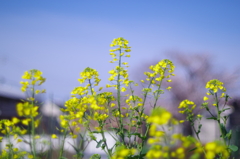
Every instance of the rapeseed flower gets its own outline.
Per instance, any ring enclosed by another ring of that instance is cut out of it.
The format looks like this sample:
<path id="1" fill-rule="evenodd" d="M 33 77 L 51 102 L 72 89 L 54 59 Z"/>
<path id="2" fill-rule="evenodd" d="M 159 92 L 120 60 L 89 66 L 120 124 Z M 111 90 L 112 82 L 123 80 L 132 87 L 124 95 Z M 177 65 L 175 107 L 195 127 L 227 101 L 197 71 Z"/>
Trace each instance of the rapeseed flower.
<path id="1" fill-rule="evenodd" d="M 226 90 L 227 89 L 223 86 L 223 82 L 222 82 L 217 79 L 213 79 L 213 80 L 208 81 L 206 85 L 206 88 L 213 92 L 213 93 L 217 93 L 219 89 L 223 91 L 224 93 Z"/>

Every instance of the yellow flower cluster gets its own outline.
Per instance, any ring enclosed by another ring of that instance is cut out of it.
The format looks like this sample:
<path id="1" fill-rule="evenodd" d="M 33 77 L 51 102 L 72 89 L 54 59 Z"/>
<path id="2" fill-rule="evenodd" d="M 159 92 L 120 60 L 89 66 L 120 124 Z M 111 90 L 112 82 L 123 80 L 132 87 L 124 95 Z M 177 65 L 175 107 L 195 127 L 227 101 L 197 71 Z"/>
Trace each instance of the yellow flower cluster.
<path id="1" fill-rule="evenodd" d="M 226 89 L 223 85 L 223 82 L 220 81 L 216 79 L 212 79 L 214 80 L 209 80 L 211 81 L 207 82 L 206 87 L 208 89 L 214 93 L 217 93 L 219 88 L 221 90 L 224 92 L 226 91 Z M 206 93 L 209 95 L 211 94 Z"/>
<path id="2" fill-rule="evenodd" d="M 25 151 L 21 151 L 17 148 L 13 148 L 13 155 L 11 156 L 7 150 L 2 150 L 2 152 L 0 158 L 1 159 L 7 159 L 11 157 L 13 157 L 10 159 L 20 159 L 25 157 L 28 153 Z"/>
<path id="3" fill-rule="evenodd" d="M 88 67 L 84 71 L 80 73 L 81 79 L 78 80 L 82 84 L 86 82 L 85 86 L 81 86 L 74 88 L 72 92 L 71 91 L 72 96 L 69 100 L 65 102 L 65 109 L 60 109 L 64 112 L 68 114 L 62 115 L 60 117 L 60 123 L 63 129 L 70 130 L 73 132 L 70 135 L 74 138 L 76 138 L 77 134 L 81 129 L 81 127 L 83 127 L 89 129 L 89 125 L 93 122 L 95 128 L 99 127 L 104 126 L 104 122 L 109 116 L 109 108 L 111 104 L 111 101 L 115 100 L 111 92 L 105 92 L 97 94 L 93 87 L 98 85 L 100 81 L 98 73 L 96 70 Z M 98 125 L 95 125 L 97 121 Z"/>
<path id="4" fill-rule="evenodd" d="M 87 67 L 84 71 L 80 73 L 80 75 L 82 78 L 77 80 L 81 83 L 83 83 L 87 80 L 94 79 L 95 85 L 96 86 L 98 85 L 101 80 L 98 78 L 99 75 L 97 71 L 94 69 Z"/>
<path id="5" fill-rule="evenodd" d="M 180 103 L 178 108 L 180 109 L 184 109 L 180 111 L 179 112 L 179 113 L 184 114 L 184 113 L 187 114 L 193 113 L 191 112 L 196 108 L 196 104 L 194 102 L 187 99 L 185 100 L 184 100 L 181 102 Z"/>
<path id="6" fill-rule="evenodd" d="M 19 128 L 21 127 L 15 126 L 21 121 L 15 117 L 11 119 L 13 120 L 12 121 L 5 119 L 0 121 L 0 129 L 1 133 L 5 134 L 14 135 L 20 134 L 22 135 L 26 134 L 27 131 L 24 129 Z M 17 136 L 16 137 L 17 139 Z"/>
<path id="7" fill-rule="evenodd" d="M 129 46 L 128 45 L 128 41 L 125 39 L 121 37 L 113 40 L 112 44 L 109 45 L 112 47 L 118 47 L 110 50 L 110 54 L 112 57 L 113 58 L 111 62 L 110 60 L 110 63 L 114 63 L 114 62 L 118 61 L 118 65 L 113 69 L 108 72 L 112 75 L 109 77 L 109 81 L 113 82 L 116 81 L 117 83 L 119 82 L 123 84 L 127 87 L 132 81 L 129 81 L 128 76 L 129 76 L 127 70 L 122 66 L 129 67 L 127 62 L 122 62 L 122 56 L 129 57 L 131 56 L 129 54 L 125 55 L 125 54 L 130 52 L 131 50 Z M 118 84 L 114 84 L 110 85 L 109 84 L 105 87 L 115 87 L 117 90 L 119 85 Z M 121 89 L 122 92 L 125 92 L 127 88 L 123 87 Z M 114 52 L 118 52 L 118 56 L 117 53 Z"/>
<path id="8" fill-rule="evenodd" d="M 23 117 L 25 118 L 21 120 L 21 123 L 24 125 L 29 126 L 29 124 L 32 120 L 33 118 L 37 117 L 38 113 L 38 106 L 34 106 L 33 103 L 27 102 L 23 102 L 25 103 L 18 103 L 16 107 L 18 115 L 21 117 Z M 34 126 L 37 127 L 38 127 L 40 121 L 38 120 L 34 120 Z"/>
<path id="9" fill-rule="evenodd" d="M 25 71 L 23 77 L 22 75 L 22 79 L 28 80 L 26 81 L 21 81 L 20 84 L 22 84 L 21 90 L 24 92 L 26 92 L 27 88 L 29 88 L 30 85 L 31 87 L 31 91 L 34 91 L 35 94 L 41 93 L 45 93 L 45 92 L 44 88 L 43 90 L 34 90 L 34 86 L 36 85 L 40 85 L 46 81 L 46 80 L 47 79 L 42 77 L 42 72 L 38 70 L 34 69 L 33 69 L 29 71 Z"/>
<path id="10" fill-rule="evenodd" d="M 8 139 L 8 143 L 5 148 L 2 152 L 0 158 L 13 158 L 15 159 L 20 158 L 24 158 L 28 155 L 28 158 L 34 158 L 35 154 L 35 145 L 36 147 L 35 139 L 39 139 L 39 135 L 35 135 L 35 129 L 39 124 L 40 120 L 36 119 L 38 115 L 38 106 L 34 106 L 37 102 L 35 100 L 35 95 L 39 93 L 45 93 L 45 89 L 41 90 L 36 89 L 36 86 L 38 86 L 45 82 L 46 79 L 42 77 L 42 72 L 38 70 L 34 69 L 29 71 L 25 71 L 22 77 L 25 80 L 20 82 L 22 85 L 21 89 L 23 92 L 30 91 L 31 96 L 27 98 L 27 100 L 17 104 L 16 107 L 18 115 L 24 119 L 20 119 L 13 117 L 11 121 L 9 120 L 1 120 L 0 123 L 0 132 L 6 135 L 7 139 Z M 31 132 L 31 142 L 29 142 L 31 149 L 31 153 L 28 153 L 24 151 L 20 151 L 16 148 L 14 148 L 12 144 L 10 142 L 10 136 L 14 136 L 14 141 L 15 139 L 18 144 L 18 142 L 22 142 L 23 139 L 18 137 L 23 135 L 27 133 L 27 129 L 22 129 L 22 127 L 16 125 L 21 124 L 28 126 L 28 128 Z"/>
<path id="11" fill-rule="evenodd" d="M 40 121 L 33 118 L 36 118 L 38 115 L 38 109 L 39 107 L 35 105 L 36 101 L 35 102 L 34 96 L 39 93 L 45 93 L 45 89 L 41 90 L 36 89 L 36 86 L 38 86 L 45 82 L 47 80 L 43 77 L 42 76 L 42 72 L 38 70 L 34 69 L 27 71 L 25 71 L 22 77 L 22 79 L 27 80 L 19 82 L 22 84 L 21 90 L 24 92 L 25 92 L 29 89 L 30 92 L 31 90 L 31 97 L 27 98 L 28 100 L 21 103 L 18 103 L 16 107 L 18 115 L 21 117 L 23 117 L 25 118 L 20 121 L 20 120 L 16 118 L 14 118 L 14 122 L 16 123 L 20 122 L 24 125 L 25 125 L 29 126 L 31 122 L 33 122 L 32 126 L 36 127 L 38 126 Z"/>
<path id="12" fill-rule="evenodd" d="M 209 159 L 214 159 L 216 157 L 220 157 L 221 155 L 221 158 L 225 159 L 229 158 L 230 154 L 229 155 L 228 148 L 227 149 L 226 145 L 219 141 L 213 141 L 215 142 L 210 142 L 205 145 L 206 153 L 206 158 Z"/>
<path id="13" fill-rule="evenodd" d="M 131 95 L 128 97 L 129 98 L 125 100 L 126 104 L 128 104 L 130 110 L 136 109 L 134 110 L 138 109 L 143 106 L 143 102 L 142 104 L 143 101 L 141 97 L 135 95 Z"/>
<path id="14" fill-rule="evenodd" d="M 205 94 L 210 95 L 214 95 L 214 98 L 218 97 L 216 96 L 220 89 L 222 92 L 220 98 L 225 98 L 225 100 L 228 100 L 229 96 L 224 92 L 226 92 L 226 88 L 223 86 L 223 82 L 220 81 L 216 79 L 215 79 L 208 81 L 206 85 L 206 87 L 208 90 L 209 91 Z M 208 96 L 204 96 L 203 99 L 204 101 L 208 101 L 209 99 L 209 97 Z M 203 102 L 203 107 L 207 108 L 208 109 L 207 105 L 208 103 L 209 102 L 205 102 L 204 104 Z M 211 105 L 216 106 L 217 106 L 217 103 L 216 102 Z"/>
<path id="15" fill-rule="evenodd" d="M 157 143 L 150 143 L 148 144 L 152 145 L 149 151 L 147 152 L 146 157 L 146 158 L 153 159 L 167 159 L 171 158 L 178 159 L 185 159 L 187 154 L 193 158 L 197 155 L 199 156 L 194 158 L 196 158 L 196 159 L 200 158 L 200 154 L 202 153 L 201 148 L 201 144 L 193 137 L 187 136 L 189 137 L 184 136 L 181 134 L 174 134 L 169 138 L 168 138 L 170 141 L 170 143 L 166 145 L 163 140 Z M 192 154 L 188 151 L 190 150 L 195 147 L 194 153 Z M 166 142 L 166 138 L 167 137 L 163 138 Z"/>
<path id="16" fill-rule="evenodd" d="M 194 116 L 195 118 L 193 111 L 196 107 L 196 104 L 192 101 L 190 101 L 186 99 L 187 100 L 183 100 L 180 104 L 178 108 L 183 110 L 178 111 L 180 112 L 178 113 L 184 114 L 188 115 L 187 116 L 186 120 L 191 122 L 194 121 Z M 181 123 L 185 121 L 182 121 L 184 120 L 180 121 Z M 199 118 L 200 120 L 200 116 L 198 116 Z"/>
<path id="17" fill-rule="evenodd" d="M 0 157 L 0 159 L 10 158 L 19 159 L 17 158 L 22 158 L 28 153 L 24 151 L 19 151 L 18 148 L 14 148 L 14 145 L 10 143 L 10 136 L 13 136 L 15 141 L 18 143 L 23 141 L 22 140 L 22 139 L 18 137 L 27 133 L 27 130 L 23 129 L 16 125 L 21 121 L 15 117 L 11 119 L 13 120 L 4 119 L 0 121 L 0 132 L 5 135 L 5 136 L 8 140 L 8 145 L 7 143 L 4 149 L 3 148 Z M 2 142 L 3 137 L 0 137 L 0 142 Z M 11 154 L 8 153 L 11 151 Z"/>
<path id="18" fill-rule="evenodd" d="M 169 148 L 166 146 L 164 146 L 164 147 L 160 145 L 153 145 L 147 153 L 146 156 L 148 159 L 155 159 L 164 158 L 168 158 L 170 157 L 169 152 L 168 154 Z"/>
<path id="19" fill-rule="evenodd" d="M 151 124 L 149 131 L 150 138 L 148 140 L 148 144 L 153 145 L 146 155 L 147 158 L 157 158 L 162 157 L 167 155 L 168 157 L 168 153 L 165 153 L 164 150 L 166 150 L 165 147 L 163 151 L 162 146 L 158 145 L 163 142 L 166 135 L 164 131 L 157 129 L 160 127 L 169 123 L 172 117 L 172 114 L 165 109 L 161 107 L 157 107 L 153 109 L 151 115 L 148 117 L 147 122 L 147 123 Z"/>
<path id="20" fill-rule="evenodd" d="M 126 148 L 126 147 L 122 145 L 122 146 L 117 147 L 115 152 L 111 159 L 126 159 L 126 158 L 131 156 L 135 154 L 136 153 L 136 149 L 130 148 L 132 149 Z"/>
<path id="21" fill-rule="evenodd" d="M 172 141 L 171 141 L 173 145 L 176 145 L 179 141 L 181 145 L 181 147 L 178 147 L 176 150 L 171 152 L 171 157 L 176 158 L 177 158 L 181 159 L 186 158 L 186 154 L 188 154 L 188 156 L 192 156 L 189 158 L 197 158 L 195 159 L 202 158 L 199 156 L 203 153 L 202 149 L 202 146 L 200 142 L 196 140 L 197 139 L 191 136 L 185 136 L 181 134 L 173 134 L 172 137 Z M 192 154 L 190 152 L 191 148 L 192 150 L 194 147 L 194 150 Z"/>
<path id="22" fill-rule="evenodd" d="M 38 110 L 38 106 L 34 106 L 33 104 L 28 102 L 23 102 L 25 103 L 18 103 L 16 107 L 17 109 L 18 114 L 21 118 L 22 116 L 26 117 L 30 117 L 31 116 L 36 117 L 38 115 L 38 111 L 36 110 Z"/>
<path id="23" fill-rule="evenodd" d="M 169 79 L 172 76 L 176 76 L 173 74 L 175 67 L 171 60 L 166 59 L 162 60 L 155 65 L 154 66 L 152 65 L 148 68 L 152 71 L 154 72 L 150 73 L 152 72 L 147 72 L 143 73 L 147 76 L 146 80 L 151 82 L 152 85 L 160 86 L 164 78 L 167 82 L 171 82 L 173 80 Z M 170 85 L 168 88 L 167 86 L 167 90 L 169 90 L 171 89 Z M 140 82 L 144 82 L 143 80 Z"/>
<path id="24" fill-rule="evenodd" d="M 161 125 L 163 125 L 168 123 L 172 116 L 172 114 L 165 109 L 161 107 L 155 107 L 157 108 L 153 109 L 151 115 L 148 117 L 147 122 L 150 123 Z"/>
<path id="25" fill-rule="evenodd" d="M 171 124 L 169 123 L 173 124 L 175 120 L 173 120 L 171 113 L 160 107 L 156 107 L 151 114 L 147 120 L 147 122 L 152 124 L 151 125 L 149 131 L 150 138 L 148 140 L 148 144 L 152 146 L 151 147 L 147 153 L 145 158 L 154 159 L 165 159 L 172 158 L 181 159 L 185 159 L 187 154 L 193 158 L 199 158 L 203 154 L 202 147 L 201 143 L 198 141 L 193 137 L 188 136 L 188 137 L 184 136 L 181 134 L 174 134 L 170 137 L 163 128 L 165 126 Z M 180 108 L 189 108 L 189 106 L 194 106 L 195 104 L 191 101 L 185 100 L 180 104 Z M 188 152 L 193 148 L 194 148 L 194 153 L 192 153 Z"/>
<path id="26" fill-rule="evenodd" d="M 128 42 L 129 44 L 128 40 L 125 39 L 121 37 L 114 39 L 110 45 L 110 47 L 119 47 L 117 49 L 120 48 L 124 48 L 125 50 L 125 52 L 130 52 L 131 51 L 130 48 L 132 48 L 128 46 Z M 111 50 L 111 52 L 113 52 L 118 51 L 116 49 L 115 50 Z"/>

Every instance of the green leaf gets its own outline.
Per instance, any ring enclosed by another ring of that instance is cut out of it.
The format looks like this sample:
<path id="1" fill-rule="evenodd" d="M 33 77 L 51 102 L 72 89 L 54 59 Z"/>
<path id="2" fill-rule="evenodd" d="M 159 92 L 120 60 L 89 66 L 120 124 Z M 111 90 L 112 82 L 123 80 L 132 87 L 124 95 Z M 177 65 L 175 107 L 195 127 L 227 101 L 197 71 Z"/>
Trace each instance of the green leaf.
<path id="1" fill-rule="evenodd" d="M 102 150 L 104 150 L 106 146 L 104 143 L 101 145 Z"/>
<path id="2" fill-rule="evenodd" d="M 232 134 L 232 130 L 231 130 L 226 134 L 225 139 L 226 137 L 229 141 L 231 138 Z"/>
<path id="3" fill-rule="evenodd" d="M 95 154 L 91 156 L 90 159 L 101 159 L 101 156 L 99 154 Z"/>
<path id="4" fill-rule="evenodd" d="M 128 156 L 127 159 L 143 159 L 145 158 L 141 155 L 136 155 L 132 156 Z"/>
<path id="5" fill-rule="evenodd" d="M 222 132 L 223 137 L 222 135 L 223 139 L 227 133 L 227 131 L 223 123 L 221 123 L 220 125 Z"/>
<path id="6" fill-rule="evenodd" d="M 227 103 L 228 99 L 228 98 L 232 98 L 227 94 L 226 93 L 225 100 Z"/>
<path id="7" fill-rule="evenodd" d="M 217 118 L 215 117 L 210 117 L 206 119 L 210 119 L 217 120 Z"/>
<path id="8" fill-rule="evenodd" d="M 220 113 L 221 113 L 227 110 L 231 109 L 232 108 L 227 108 L 220 111 Z"/>
<path id="9" fill-rule="evenodd" d="M 238 147 L 234 145 L 229 145 L 229 149 L 230 149 L 234 152 L 236 152 L 238 149 Z"/>
<path id="10" fill-rule="evenodd" d="M 200 154 L 196 153 L 195 153 L 189 158 L 192 159 L 199 159 L 200 158 Z"/>
<path id="11" fill-rule="evenodd" d="M 113 127 L 109 129 L 111 129 L 117 131 L 119 130 L 119 128 L 115 128 Z"/>
<path id="12" fill-rule="evenodd" d="M 98 131 L 92 131 L 92 133 L 101 133 Z"/>
<path id="13" fill-rule="evenodd" d="M 149 147 L 148 146 L 144 146 L 142 150 L 142 155 L 140 156 L 144 157 L 149 150 Z"/>
<path id="14" fill-rule="evenodd" d="M 189 152 L 193 151 L 197 149 L 197 147 L 191 149 L 187 152 Z"/>
<path id="15" fill-rule="evenodd" d="M 232 108 L 226 108 L 221 111 L 223 111 L 231 109 Z"/>
<path id="16" fill-rule="evenodd" d="M 201 129 L 202 125 L 201 123 L 198 127 L 199 131 Z"/>
<path id="17" fill-rule="evenodd" d="M 97 148 L 101 147 L 101 144 L 105 141 L 103 139 L 101 140 L 97 143 L 96 149 Z"/>
<path id="18" fill-rule="evenodd" d="M 68 142 L 74 149 L 76 152 L 77 154 L 79 152 L 78 148 L 73 145 L 69 142 Z"/>
<path id="19" fill-rule="evenodd" d="M 132 133 L 129 135 L 134 135 L 139 137 L 140 138 L 144 140 L 146 139 L 146 136 L 143 136 L 139 133 Z"/>
<path id="20" fill-rule="evenodd" d="M 141 134 L 139 133 L 132 133 L 129 135 L 134 135 L 140 137 L 141 137 Z"/>

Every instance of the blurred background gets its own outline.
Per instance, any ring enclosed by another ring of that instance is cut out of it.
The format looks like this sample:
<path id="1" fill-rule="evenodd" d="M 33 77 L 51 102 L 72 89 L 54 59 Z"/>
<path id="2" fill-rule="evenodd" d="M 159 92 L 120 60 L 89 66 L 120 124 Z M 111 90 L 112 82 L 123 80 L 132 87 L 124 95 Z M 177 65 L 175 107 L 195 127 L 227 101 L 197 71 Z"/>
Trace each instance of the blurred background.
<path id="1" fill-rule="evenodd" d="M 114 38 L 123 37 L 130 41 L 128 45 L 132 47 L 131 58 L 125 59 L 130 65 L 129 69 L 130 79 L 138 81 L 144 78 L 143 72 L 148 70 L 148 66 L 155 64 L 162 59 L 169 58 L 176 66 L 176 75 L 172 84 L 173 89 L 163 101 L 173 113 L 177 116 L 177 107 L 180 101 L 187 98 L 201 104 L 205 91 L 205 83 L 211 79 L 216 78 L 226 83 L 228 89 L 233 99 L 232 103 L 239 103 L 240 95 L 239 64 L 240 54 L 240 1 L 219 1 L 215 0 L 209 1 L 205 0 L 199 1 L 152 1 L 140 0 L 136 1 L 118 0 L 113 1 L 107 0 L 101 1 L 97 0 L 87 1 L 49 1 L 45 0 L 37 1 L 26 0 L 22 1 L 12 0 L 14 1 L 0 1 L 0 95 L 13 99 L 12 108 L 19 99 L 24 97 L 20 90 L 21 77 L 25 71 L 32 69 L 39 69 L 48 80 L 40 87 L 47 90 L 46 94 L 40 97 L 41 101 L 52 101 L 59 106 L 63 106 L 64 102 L 70 98 L 70 93 L 74 87 L 79 86 L 79 73 L 87 67 L 97 69 L 102 80 L 99 86 L 106 86 L 109 75 L 108 73 L 115 65 L 108 62 L 112 59 L 109 54 L 110 44 Z M 1 110 L 2 117 L 9 112 L 9 116 L 13 115 L 10 110 Z M 185 134 L 192 134 L 188 130 Z"/>
<path id="2" fill-rule="evenodd" d="M 166 58 L 170 58 L 167 53 L 172 52 L 184 53 L 186 57 L 194 54 L 205 55 L 209 55 L 209 62 L 213 65 L 215 70 L 221 71 L 223 69 L 230 71 L 239 68 L 240 48 L 239 42 L 240 40 L 240 2 L 236 1 L 229 2 L 209 1 L 146 1 L 142 0 L 134 1 L 119 0 L 113 1 L 108 0 L 104 1 L 53 1 L 42 0 L 38 1 L 23 0 L 25 1 L 0 1 L 0 82 L 20 88 L 19 82 L 24 71 L 31 69 L 40 69 L 48 81 L 41 87 L 47 88 L 46 98 L 52 95 L 56 98 L 64 100 L 68 99 L 70 91 L 78 84 L 79 73 L 86 67 L 96 68 L 101 76 L 103 85 L 107 84 L 108 72 L 115 65 L 108 63 L 112 58 L 109 55 L 109 45 L 114 38 L 123 37 L 130 41 L 129 46 L 132 46 L 131 58 L 126 60 L 130 65 L 129 70 L 131 74 L 139 70 L 143 63 L 148 63 Z"/>

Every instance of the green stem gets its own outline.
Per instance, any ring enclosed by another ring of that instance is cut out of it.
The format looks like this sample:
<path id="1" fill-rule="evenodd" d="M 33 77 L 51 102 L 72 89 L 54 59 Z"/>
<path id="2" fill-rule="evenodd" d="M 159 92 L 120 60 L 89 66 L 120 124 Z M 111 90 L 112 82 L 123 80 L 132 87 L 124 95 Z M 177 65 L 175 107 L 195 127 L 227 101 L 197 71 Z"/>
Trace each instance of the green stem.
<path id="1" fill-rule="evenodd" d="M 5 128 L 8 142 L 9 147 L 9 151 L 10 151 L 8 158 L 9 156 L 9 159 L 12 159 L 14 155 L 13 152 L 13 145 L 10 140 L 10 136 L 8 131 L 9 130 Z"/>
<path id="2" fill-rule="evenodd" d="M 120 134 L 121 139 L 125 146 L 124 136 L 123 125 L 123 120 L 121 114 L 122 116 L 121 111 L 121 94 L 120 90 L 121 92 L 120 80 L 119 82 L 121 75 L 120 76 L 121 61 L 121 49 L 118 51 L 120 51 L 119 56 L 119 60 L 117 72 L 118 76 L 117 74 L 117 96 L 118 110 L 120 115 L 119 116 L 120 130 L 119 134 L 120 132 L 119 136 Z"/>
<path id="3" fill-rule="evenodd" d="M 59 159 L 62 159 L 63 155 L 64 148 L 65 140 L 67 135 L 67 131 L 65 127 L 64 132 L 64 134 L 61 146 L 60 150 Z"/>
<path id="4" fill-rule="evenodd" d="M 217 95 L 217 93 L 215 93 L 214 96 L 216 105 L 217 113 L 217 120 L 219 128 L 221 133 L 222 139 L 225 145 L 227 145 L 225 140 L 224 139 L 225 136 L 222 129 L 221 124 L 221 120 L 220 122 L 221 117 L 221 113 L 219 109 L 219 103 Z"/>
<path id="5" fill-rule="evenodd" d="M 32 143 L 31 142 L 32 146 L 33 151 L 32 149 L 34 159 L 36 159 L 36 142 L 34 137 L 35 135 L 35 127 L 34 123 L 35 121 L 33 116 L 31 116 L 31 133 Z"/>
<path id="6" fill-rule="evenodd" d="M 31 115 L 31 138 L 30 136 L 31 140 L 31 144 L 33 156 L 34 159 L 36 159 L 36 147 L 35 132 L 35 119 L 33 115 Z M 35 102 L 34 104 L 35 98 L 34 100 L 35 94 L 35 89 L 33 84 L 32 87 L 32 98 L 33 98 L 31 102 L 32 108 L 33 110 L 34 106 Z"/>
<path id="7" fill-rule="evenodd" d="M 103 128 L 101 131 L 101 136 L 102 134 L 103 141 L 106 147 L 108 156 L 110 159 L 112 157 L 112 153 L 109 148 L 107 142 L 107 140 L 104 133 Z"/>
<path id="8" fill-rule="evenodd" d="M 128 143 L 128 148 L 129 148 L 133 147 L 131 146 L 132 142 L 131 136 L 133 135 L 130 135 L 129 134 L 131 134 L 131 131 L 133 126 L 132 122 L 133 116 L 135 113 L 132 111 L 131 110 L 129 125 L 128 132 L 128 137 L 129 141 L 128 140 L 129 145 Z M 133 93 L 134 92 L 131 86 L 130 84 L 130 86 L 131 94 L 133 99 L 132 99 L 134 107 L 135 105 L 136 107 L 136 102 L 135 97 Z M 136 146 L 137 145 L 136 136 L 135 134 L 133 141 L 133 144 L 134 142 Z M 139 128 L 138 124 L 136 127 L 135 125 L 136 128 L 134 133 L 138 133 L 137 132 Z M 140 112 L 138 111 L 137 111 L 138 113 Z M 140 114 L 139 116 L 141 116 Z"/>
<path id="9" fill-rule="evenodd" d="M 156 97 L 155 95 L 155 100 L 154 104 L 153 109 L 156 107 L 157 102 L 159 98 L 161 85 L 163 80 L 162 78 L 159 84 L 157 89 L 158 91 Z M 142 145 L 140 151 L 140 156 L 142 153 L 143 147 L 147 140 L 147 135 L 149 130 L 150 124 L 147 124 L 147 129 L 144 136 L 144 140 L 142 141 Z M 152 81 L 154 78 L 154 76 L 150 81 L 148 88 L 150 88 Z M 144 102 L 143 100 L 144 104 L 145 104 L 146 99 L 147 95 L 147 92 L 144 97 Z M 166 69 L 165 67 L 163 74 L 165 74 Z"/>
<path id="10" fill-rule="evenodd" d="M 161 80 L 158 86 L 158 87 L 157 91 L 158 89 L 156 97 L 155 98 L 155 102 L 153 108 L 155 108 L 158 100 L 159 98 L 161 85 L 164 78 L 162 79 Z M 166 68 L 165 68 L 163 72 L 163 74 L 165 74 Z"/>
<path id="11" fill-rule="evenodd" d="M 89 78 L 88 81 L 90 85 L 90 90 L 92 95 L 94 95 L 94 94 L 91 81 Z"/>
<path id="12" fill-rule="evenodd" d="M 78 144 L 78 150 L 77 159 L 79 159 L 83 158 L 83 142 L 84 138 L 83 138 L 82 134 L 79 134 L 80 138 L 80 142 Z M 79 151 L 81 153 L 81 157 L 79 153 Z M 86 131 L 84 131 L 84 134 L 85 134 Z M 84 136 L 85 136 L 86 135 L 84 135 Z"/>
<path id="13" fill-rule="evenodd" d="M 200 140 L 199 133 L 197 133 L 196 129 L 193 124 L 195 123 L 193 121 L 189 122 L 191 123 L 193 129 L 195 134 L 196 134 L 198 140 L 201 145 L 201 147 L 206 158 L 206 152 L 202 145 L 201 138 Z"/>
<path id="14" fill-rule="evenodd" d="M 105 146 L 106 144 L 107 151 L 105 151 L 106 153 L 106 155 L 107 153 L 110 158 L 112 155 L 108 147 L 105 136 L 103 130 L 103 126 L 101 126 L 101 135 L 103 139 Z M 92 96 L 93 94 L 94 96 L 94 92 L 93 92 L 91 80 L 90 79 L 88 80 L 90 87 Z M 102 123 L 99 123 L 99 125 L 102 125 Z M 90 126 L 89 129 L 90 131 Z"/>
<path id="15" fill-rule="evenodd" d="M 143 104 L 144 107 L 146 100 L 148 93 L 147 91 L 144 95 Z M 151 86 L 152 81 L 154 78 L 153 76 L 152 79 L 151 79 L 149 84 L 147 88 L 149 89 Z"/>

